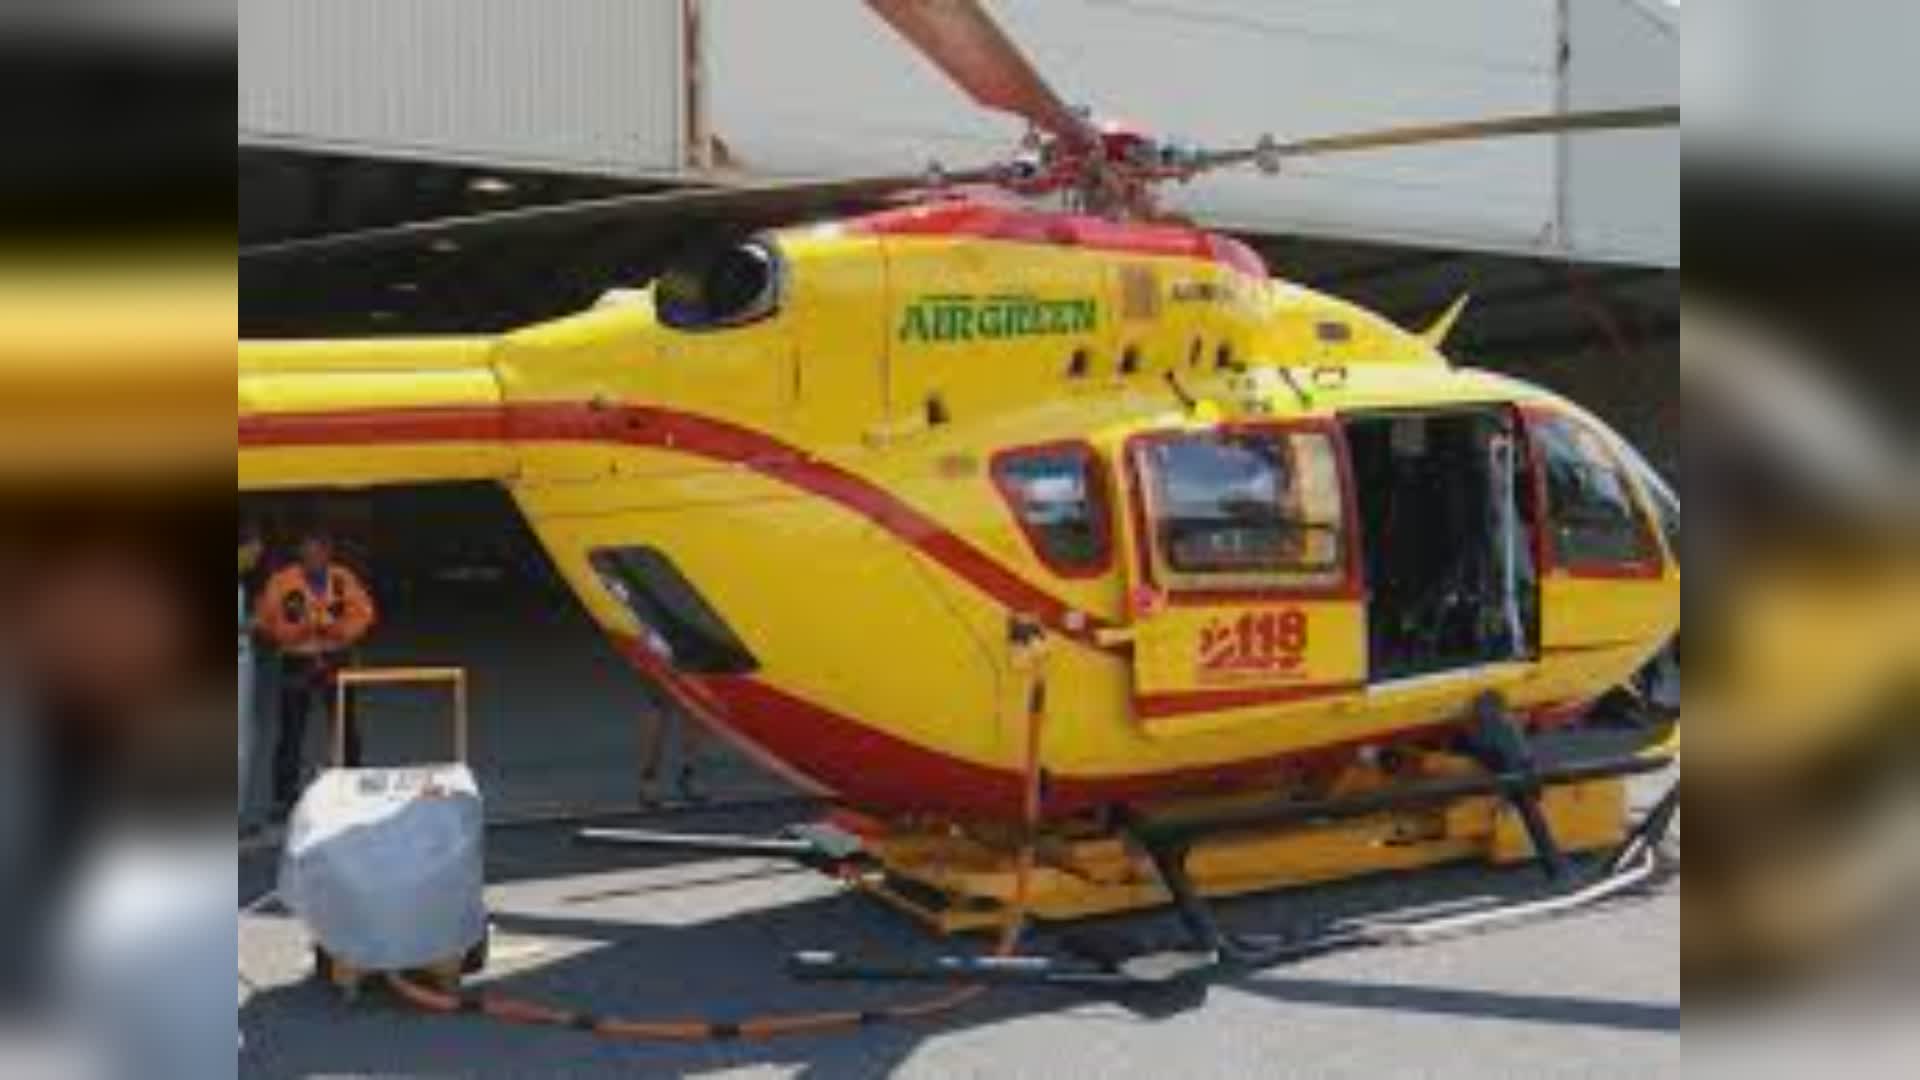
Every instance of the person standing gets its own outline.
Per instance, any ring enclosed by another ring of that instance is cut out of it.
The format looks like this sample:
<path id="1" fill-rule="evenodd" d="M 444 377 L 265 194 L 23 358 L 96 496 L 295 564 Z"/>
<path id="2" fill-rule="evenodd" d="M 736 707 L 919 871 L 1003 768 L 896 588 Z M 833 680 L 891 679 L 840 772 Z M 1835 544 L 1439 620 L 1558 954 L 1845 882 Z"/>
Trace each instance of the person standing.
<path id="1" fill-rule="evenodd" d="M 648 687 L 648 696 L 652 699 L 651 722 L 643 739 L 640 776 L 640 802 L 650 807 L 673 801 L 692 804 L 708 802 L 708 795 L 696 781 L 696 765 L 702 754 L 704 727 L 699 721 L 686 715 L 685 710 L 665 694 Z M 670 791 L 659 784 L 671 750 L 677 757 L 677 768 L 672 771 L 675 779 Z"/>
<path id="2" fill-rule="evenodd" d="M 247 578 L 257 563 L 262 549 L 258 532 L 245 520 L 239 526 L 237 589 L 237 723 L 236 737 L 237 757 L 237 817 L 244 819 L 247 808 L 246 798 L 252 750 L 252 704 L 255 691 L 253 633 L 253 617 L 247 593 Z"/>
<path id="3" fill-rule="evenodd" d="M 329 707 L 339 671 L 349 662 L 352 648 L 369 632 L 377 617 L 372 597 L 351 569 L 335 561 L 332 540 L 316 531 L 302 538 L 297 561 L 279 570 L 268 580 L 256 607 L 256 622 L 280 652 L 279 730 L 273 769 L 274 817 L 284 821 L 300 792 L 308 718 L 316 702 Z M 357 766 L 361 759 L 361 739 L 351 706 L 345 715 L 345 766 Z"/>

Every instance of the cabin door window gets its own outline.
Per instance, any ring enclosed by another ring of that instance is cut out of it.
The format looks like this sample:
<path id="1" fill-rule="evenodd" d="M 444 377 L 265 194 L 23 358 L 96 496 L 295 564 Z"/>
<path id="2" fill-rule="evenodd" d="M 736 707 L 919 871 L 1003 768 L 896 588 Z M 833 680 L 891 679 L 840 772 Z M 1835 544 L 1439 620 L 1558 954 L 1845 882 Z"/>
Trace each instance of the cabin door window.
<path id="1" fill-rule="evenodd" d="M 1364 625 L 1343 440 L 1337 427 L 1318 423 L 1275 424 L 1146 434 L 1131 441 L 1127 454 L 1135 558 L 1130 568 L 1134 625 L 1135 705 L 1138 719 L 1149 732 L 1169 734 L 1259 721 L 1354 694 L 1364 673 Z"/>
<path id="2" fill-rule="evenodd" d="M 1234 432 L 1176 435 L 1147 441 L 1139 448 L 1154 539 L 1150 547 L 1155 579 L 1186 593 L 1203 594 L 1233 589 L 1268 590 L 1330 587 L 1343 584 L 1346 573 L 1341 485 L 1332 437 L 1320 431 L 1243 430 Z"/>

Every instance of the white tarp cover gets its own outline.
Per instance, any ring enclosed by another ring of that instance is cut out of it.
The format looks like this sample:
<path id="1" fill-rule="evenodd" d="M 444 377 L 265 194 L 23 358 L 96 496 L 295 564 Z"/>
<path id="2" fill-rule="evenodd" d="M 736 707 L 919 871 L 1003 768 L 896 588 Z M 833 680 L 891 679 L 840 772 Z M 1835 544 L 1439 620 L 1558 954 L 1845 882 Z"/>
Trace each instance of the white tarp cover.
<path id="1" fill-rule="evenodd" d="M 303 794 L 292 815 L 280 870 L 280 896 L 329 954 L 363 970 L 390 971 L 419 967 L 458 956 L 480 941 L 485 930 L 482 802 L 473 775 L 464 764 L 423 767 L 327 770 Z"/>

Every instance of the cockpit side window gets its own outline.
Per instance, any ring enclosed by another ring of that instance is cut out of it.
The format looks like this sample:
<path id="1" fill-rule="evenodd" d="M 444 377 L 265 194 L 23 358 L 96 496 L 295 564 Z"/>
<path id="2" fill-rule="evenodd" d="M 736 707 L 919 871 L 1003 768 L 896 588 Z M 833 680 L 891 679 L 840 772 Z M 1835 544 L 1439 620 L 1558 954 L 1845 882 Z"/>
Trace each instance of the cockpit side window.
<path id="1" fill-rule="evenodd" d="M 1627 469 L 1638 481 L 1667 545 L 1669 557 L 1677 563 L 1681 561 L 1681 509 L 1678 495 L 1646 458 L 1631 444 L 1623 440 L 1615 443 L 1614 448 Z"/>
<path id="2" fill-rule="evenodd" d="M 1611 575 L 1625 570 L 1658 574 L 1661 559 L 1657 543 L 1639 505 L 1627 473 L 1601 435 L 1574 418 L 1547 414 L 1530 418 L 1544 471 L 1550 527 L 1550 554 L 1557 564 L 1579 574 Z"/>
<path id="3" fill-rule="evenodd" d="M 1047 567 L 1064 578 L 1096 577 L 1108 570 L 1112 548 L 1110 516 L 1104 492 L 1106 475 L 1091 447 L 1081 443 L 1065 442 L 1007 450 L 996 457 L 992 467 L 993 479 L 1036 555 Z"/>
<path id="4" fill-rule="evenodd" d="M 779 311 L 785 287 L 785 264 L 771 241 L 757 238 L 733 244 L 698 251 L 677 260 L 659 277 L 654 290 L 656 313 L 662 324 L 685 332 L 738 327 L 764 319 Z"/>

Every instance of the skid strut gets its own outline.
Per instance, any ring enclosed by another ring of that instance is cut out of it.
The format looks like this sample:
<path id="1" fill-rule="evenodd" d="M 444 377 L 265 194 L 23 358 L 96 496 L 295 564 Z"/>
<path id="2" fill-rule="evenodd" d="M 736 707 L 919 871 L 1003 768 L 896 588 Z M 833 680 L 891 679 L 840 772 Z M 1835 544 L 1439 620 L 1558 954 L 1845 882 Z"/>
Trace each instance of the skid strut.
<path id="1" fill-rule="evenodd" d="M 1463 741 L 1466 751 L 1491 772 L 1516 777 L 1521 783 L 1502 792 L 1518 815 L 1528 835 L 1537 861 L 1550 880 L 1557 882 L 1567 879 L 1571 871 L 1565 854 L 1556 840 L 1541 807 L 1541 790 L 1536 763 L 1524 735 L 1494 694 L 1488 693 L 1477 699 L 1474 708 L 1474 726 Z"/>
<path id="2" fill-rule="evenodd" d="M 813 869 L 831 872 L 863 858 L 859 838 L 829 826 L 799 826 L 776 836 L 684 833 L 622 828 L 584 828 L 573 835 L 579 845 L 680 854 L 731 857 L 785 858 Z"/>

